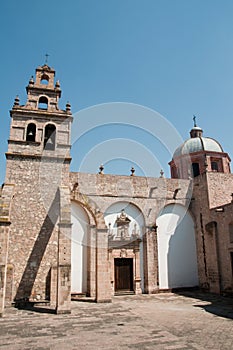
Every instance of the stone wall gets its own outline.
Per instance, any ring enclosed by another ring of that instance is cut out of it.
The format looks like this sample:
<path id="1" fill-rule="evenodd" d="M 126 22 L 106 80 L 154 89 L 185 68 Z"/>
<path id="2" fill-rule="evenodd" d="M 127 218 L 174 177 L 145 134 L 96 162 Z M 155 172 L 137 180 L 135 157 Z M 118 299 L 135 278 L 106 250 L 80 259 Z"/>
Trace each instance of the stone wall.
<path id="1" fill-rule="evenodd" d="M 155 222 L 160 210 L 166 205 L 172 203 L 178 203 L 188 207 L 192 196 L 192 181 L 188 180 L 157 178 L 149 178 L 133 176 L 125 176 L 96 174 L 70 173 L 70 186 L 71 190 L 75 188 L 75 191 L 79 192 L 81 200 L 91 207 L 94 212 L 99 211 L 104 213 L 109 206 L 114 203 L 120 201 L 127 201 L 136 205 L 143 213 L 145 218 L 145 222 L 147 226 L 155 224 Z"/>
<path id="2" fill-rule="evenodd" d="M 144 219 L 143 236 L 143 253 L 144 259 L 143 263 L 144 271 L 144 291 L 148 293 L 153 293 L 158 291 L 158 253 L 156 227 L 156 219 L 163 208 L 168 204 L 175 203 L 188 207 L 192 197 L 192 181 L 186 180 L 158 178 L 149 178 L 133 176 L 124 176 L 96 174 L 70 173 L 70 187 L 73 200 L 78 202 L 89 212 L 94 219 L 97 229 L 97 240 L 96 244 L 97 254 L 96 266 L 97 280 L 93 281 L 96 285 L 97 301 L 101 292 L 106 291 L 109 295 L 109 289 L 111 278 L 111 269 L 107 270 L 109 265 L 107 254 L 97 246 L 100 244 L 107 250 L 108 248 L 106 232 L 107 228 L 104 220 L 104 216 L 110 206 L 117 202 L 125 203 L 129 203 L 137 207 L 142 214 Z M 107 295 L 102 295 L 101 299 L 108 299 Z"/>
<path id="3" fill-rule="evenodd" d="M 231 195 L 233 183 L 233 178 L 231 174 L 211 173 L 207 173 L 195 178 L 194 183 L 193 199 L 191 205 L 191 209 L 194 215 L 196 226 L 197 252 L 198 260 L 200 286 L 205 289 L 218 293 L 223 292 L 233 292 L 232 279 L 232 270 L 230 253 L 233 252 L 233 244 L 230 242 L 229 225 L 233 220 L 233 205 L 231 201 Z"/>
<path id="4" fill-rule="evenodd" d="M 51 267 L 57 264 L 58 231 L 56 224 L 58 219 L 59 211 L 58 170 L 57 163 L 48 161 L 42 165 L 48 170 L 41 175 L 41 163 L 39 159 L 14 157 L 7 160 L 7 174 L 6 181 L 15 184 L 15 191 L 11 211 L 11 221 L 9 241 L 8 264 L 12 265 L 14 272 L 13 293 L 13 299 L 44 299 L 49 297 L 50 282 L 49 277 Z"/>
<path id="5" fill-rule="evenodd" d="M 208 172 L 210 173 L 207 173 L 207 183 L 209 195 L 209 206 L 210 208 L 214 208 L 219 206 L 228 204 L 230 203 L 232 199 L 233 187 L 233 174 L 228 174 L 212 172 Z"/>

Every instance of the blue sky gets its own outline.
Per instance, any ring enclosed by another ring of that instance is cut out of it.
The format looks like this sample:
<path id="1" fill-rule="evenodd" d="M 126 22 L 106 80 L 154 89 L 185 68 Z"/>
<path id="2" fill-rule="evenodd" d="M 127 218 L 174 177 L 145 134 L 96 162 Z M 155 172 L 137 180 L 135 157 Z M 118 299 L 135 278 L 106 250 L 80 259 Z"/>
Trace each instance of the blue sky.
<path id="1" fill-rule="evenodd" d="M 24 104 L 26 97 L 25 88 L 36 67 L 43 64 L 45 52 L 49 54 L 49 65 L 55 68 L 62 89 L 61 108 L 65 108 L 65 104 L 69 99 L 74 113 L 94 105 L 112 102 L 134 103 L 155 110 L 168 120 L 180 134 L 183 139 L 187 138 L 192 125 L 192 114 L 197 115 L 198 124 L 203 128 L 206 135 L 217 139 L 232 158 L 233 152 L 232 131 L 233 117 L 233 0 L 78 0 L 22 1 L 2 0 L 0 7 L 1 57 L 0 76 L 0 111 L 1 115 L 0 144 L 0 182 L 4 182 L 5 158 L 10 121 L 9 113 L 16 94 L 20 95 L 20 103 Z M 96 141 L 96 146 L 112 138 L 131 139 L 148 149 L 148 153 L 152 152 L 159 161 L 158 169 L 148 174 L 158 176 L 159 166 L 163 167 L 168 177 L 168 163 L 171 157 L 168 151 L 159 148 L 155 139 L 141 129 L 135 128 L 131 134 L 127 125 L 108 125 L 101 129 L 92 130 L 74 144 L 72 170 L 88 170 L 88 166 L 81 168 L 80 163 Z M 134 160 L 120 160 L 121 154 L 119 149 L 119 160 L 107 163 L 106 172 L 127 173 L 130 165 L 135 165 Z M 138 175 L 142 174 L 140 160 L 143 156 L 138 152 Z M 78 122 L 83 123 L 82 114 L 77 113 Z M 97 163 L 101 161 L 101 155 L 94 155 Z M 105 159 L 102 146 L 102 158 Z M 115 142 L 111 147 L 118 147 Z"/>

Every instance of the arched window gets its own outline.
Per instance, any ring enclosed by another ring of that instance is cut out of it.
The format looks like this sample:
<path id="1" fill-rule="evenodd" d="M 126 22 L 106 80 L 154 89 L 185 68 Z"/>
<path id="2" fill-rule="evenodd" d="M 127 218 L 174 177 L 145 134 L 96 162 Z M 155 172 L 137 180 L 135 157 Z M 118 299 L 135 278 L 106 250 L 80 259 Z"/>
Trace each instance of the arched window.
<path id="1" fill-rule="evenodd" d="M 56 128 L 53 124 L 49 124 L 45 127 L 44 144 L 44 149 L 49 150 L 54 150 L 55 148 L 56 132 Z"/>
<path id="2" fill-rule="evenodd" d="M 40 84 L 47 85 L 48 85 L 49 79 L 48 75 L 44 74 L 41 76 Z"/>
<path id="3" fill-rule="evenodd" d="M 36 125 L 33 123 L 29 123 L 31 124 L 28 124 L 27 128 L 26 137 L 26 141 L 28 141 L 35 142 L 36 138 Z"/>
<path id="4" fill-rule="evenodd" d="M 200 175 L 199 163 L 192 163 L 192 171 L 193 177 L 196 177 Z"/>
<path id="5" fill-rule="evenodd" d="M 211 161 L 211 170 L 217 172 L 219 171 L 218 166 L 218 162 L 214 161 Z"/>
<path id="6" fill-rule="evenodd" d="M 41 109 L 47 110 L 48 108 L 48 101 L 47 97 L 43 96 L 42 95 L 39 99 L 39 103 L 38 108 Z"/>

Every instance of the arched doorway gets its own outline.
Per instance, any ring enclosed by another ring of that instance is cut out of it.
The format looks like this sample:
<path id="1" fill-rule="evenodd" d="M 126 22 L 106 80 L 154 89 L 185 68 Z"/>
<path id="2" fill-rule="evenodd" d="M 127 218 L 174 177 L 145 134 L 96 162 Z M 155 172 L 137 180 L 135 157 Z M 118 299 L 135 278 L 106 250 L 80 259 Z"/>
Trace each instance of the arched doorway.
<path id="1" fill-rule="evenodd" d="M 71 293 L 73 294 L 86 293 L 87 289 L 87 239 L 89 227 L 89 219 L 87 214 L 85 210 L 81 206 L 74 202 L 71 202 L 71 219 L 72 225 L 71 248 Z"/>
<path id="2" fill-rule="evenodd" d="M 143 254 L 142 239 L 144 227 L 144 218 L 139 208 L 132 203 L 121 201 L 113 204 L 106 210 L 104 216 L 105 222 L 108 228 L 108 238 L 109 256 L 111 280 L 112 290 L 112 294 L 127 292 L 141 293 L 144 289 Z"/>
<path id="3" fill-rule="evenodd" d="M 198 285 L 197 257 L 194 224 L 192 217 L 184 206 L 176 204 L 172 204 L 165 207 L 160 213 L 157 219 L 157 223 L 158 229 L 157 233 L 158 243 L 158 254 L 159 276 L 159 289 L 167 289 L 189 287 L 193 287 Z"/>

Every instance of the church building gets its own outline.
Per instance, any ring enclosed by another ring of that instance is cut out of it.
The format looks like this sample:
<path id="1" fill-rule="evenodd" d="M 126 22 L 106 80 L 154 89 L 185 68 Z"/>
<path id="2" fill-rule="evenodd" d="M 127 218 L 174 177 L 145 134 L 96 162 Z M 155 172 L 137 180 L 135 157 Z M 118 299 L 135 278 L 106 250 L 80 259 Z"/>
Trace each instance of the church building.
<path id="1" fill-rule="evenodd" d="M 111 302 L 113 295 L 125 294 L 156 293 L 187 288 L 199 287 L 203 290 L 215 293 L 233 294 L 233 178 L 230 168 L 230 157 L 216 140 L 203 136 L 203 130 L 194 123 L 188 139 L 176 149 L 170 162 L 171 178 L 166 178 L 162 175 L 158 178 L 136 176 L 132 167 L 130 176 L 104 174 L 102 166 L 97 174 L 70 172 L 70 157 L 72 119 L 71 107 L 68 102 L 63 110 L 58 107 L 61 90 L 59 82 L 55 82 L 55 70 L 46 64 L 36 68 L 35 78 L 31 78 L 26 88 L 27 100 L 25 105 L 21 105 L 17 96 L 10 112 L 11 122 L 6 159 L 6 176 L 0 192 L 0 315 L 3 315 L 5 307 L 21 303 L 34 302 L 46 303 L 57 313 L 70 313 L 71 299 L 86 297 L 97 302 Z"/>

